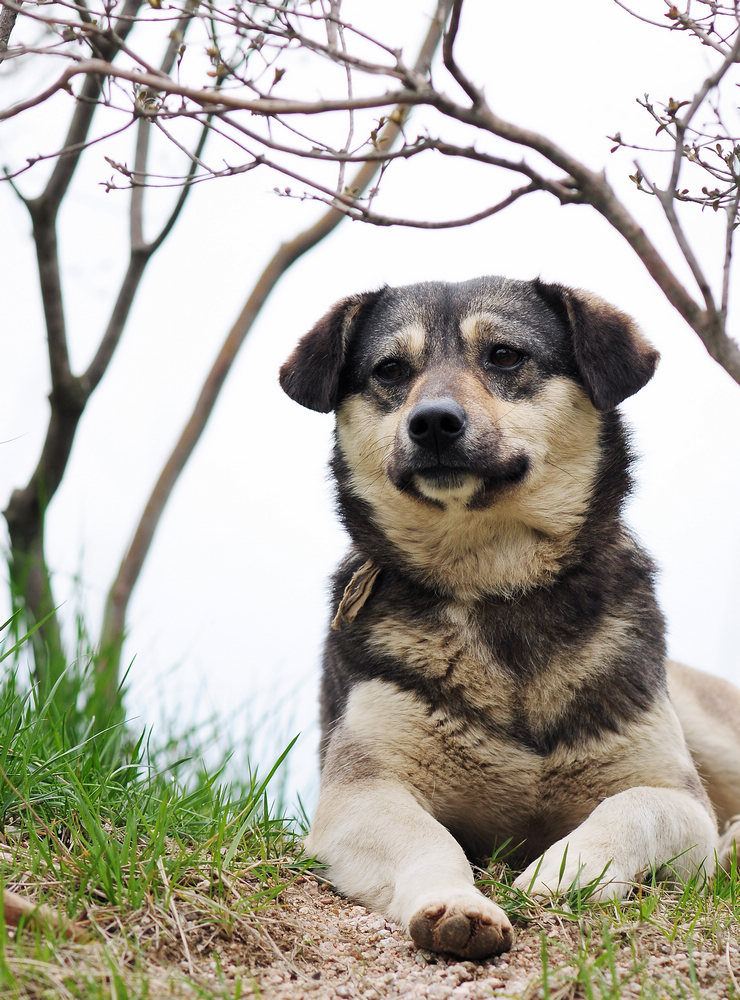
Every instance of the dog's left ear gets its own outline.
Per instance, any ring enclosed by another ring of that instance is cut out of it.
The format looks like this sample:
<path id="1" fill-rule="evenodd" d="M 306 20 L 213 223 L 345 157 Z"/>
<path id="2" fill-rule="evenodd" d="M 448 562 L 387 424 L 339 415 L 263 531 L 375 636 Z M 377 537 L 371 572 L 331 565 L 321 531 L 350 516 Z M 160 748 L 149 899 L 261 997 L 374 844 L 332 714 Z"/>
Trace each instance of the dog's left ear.
<path id="1" fill-rule="evenodd" d="M 660 354 L 647 341 L 632 318 L 597 296 L 584 291 L 536 282 L 537 290 L 548 303 L 563 315 L 570 328 L 576 364 L 592 403 L 599 411 L 610 410 L 643 387 L 653 376 Z"/>
<path id="2" fill-rule="evenodd" d="M 299 342 L 292 354 L 280 369 L 279 380 L 282 388 L 293 400 L 306 407 L 326 414 L 336 408 L 341 373 L 352 337 L 363 316 L 380 295 L 380 290 L 350 296 L 336 303 Z"/>

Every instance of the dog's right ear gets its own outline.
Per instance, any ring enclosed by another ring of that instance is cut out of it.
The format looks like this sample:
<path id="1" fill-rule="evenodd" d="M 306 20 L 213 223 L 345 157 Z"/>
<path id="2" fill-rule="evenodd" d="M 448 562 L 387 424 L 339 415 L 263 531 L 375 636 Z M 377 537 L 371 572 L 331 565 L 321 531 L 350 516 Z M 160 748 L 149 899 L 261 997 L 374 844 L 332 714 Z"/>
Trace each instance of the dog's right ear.
<path id="1" fill-rule="evenodd" d="M 292 354 L 280 369 L 279 380 L 282 388 L 293 400 L 306 407 L 326 414 L 336 408 L 341 373 L 351 340 L 363 316 L 380 295 L 382 291 L 374 291 L 350 296 L 335 304 L 299 342 Z"/>

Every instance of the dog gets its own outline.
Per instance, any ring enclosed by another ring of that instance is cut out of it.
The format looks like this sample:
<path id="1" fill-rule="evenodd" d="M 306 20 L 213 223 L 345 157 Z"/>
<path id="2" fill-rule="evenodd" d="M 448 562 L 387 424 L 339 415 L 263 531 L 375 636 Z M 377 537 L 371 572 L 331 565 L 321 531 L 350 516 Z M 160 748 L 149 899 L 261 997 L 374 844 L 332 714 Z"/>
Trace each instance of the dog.
<path id="1" fill-rule="evenodd" d="M 539 898 L 586 886 L 596 900 L 627 896 L 634 884 L 665 865 L 681 879 L 729 862 L 740 834 L 740 692 L 728 683 L 666 661 L 663 620 L 654 595 L 654 566 L 619 517 L 630 488 L 630 447 L 617 406 L 651 379 L 659 356 L 629 317 L 595 295 L 555 284 L 484 277 L 460 283 L 430 282 L 357 294 L 341 300 L 305 335 L 279 373 L 283 391 L 304 407 L 337 414 L 333 466 L 339 511 L 353 544 L 334 581 L 333 620 L 326 644 L 321 695 L 321 788 L 306 850 L 324 864 L 336 890 L 402 924 L 421 948 L 479 960 L 510 948 L 513 931 L 505 911 L 475 887 L 470 859 L 488 859 L 497 845 L 507 845 L 521 873 L 513 885 Z"/>

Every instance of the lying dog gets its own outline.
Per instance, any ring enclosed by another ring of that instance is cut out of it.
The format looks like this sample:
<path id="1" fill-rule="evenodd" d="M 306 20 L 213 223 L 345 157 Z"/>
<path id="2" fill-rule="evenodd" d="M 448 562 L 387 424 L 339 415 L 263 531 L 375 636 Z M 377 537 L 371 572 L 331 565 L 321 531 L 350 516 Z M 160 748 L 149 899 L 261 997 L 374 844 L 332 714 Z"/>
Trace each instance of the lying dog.
<path id="1" fill-rule="evenodd" d="M 514 885 L 539 896 L 594 882 L 596 899 L 623 895 L 652 868 L 669 863 L 680 877 L 727 859 L 740 832 L 740 772 L 740 693 L 728 684 L 670 663 L 666 677 L 663 621 L 654 596 L 652 564 L 619 518 L 629 486 L 630 453 L 616 405 L 650 380 L 658 357 L 627 316 L 592 295 L 555 285 L 487 277 L 459 284 L 429 283 L 359 294 L 341 301 L 305 336 L 281 370 L 281 387 L 298 403 L 323 412 L 336 411 L 335 473 L 340 511 L 354 546 L 335 577 L 333 626 L 327 641 L 322 691 L 322 776 L 319 803 L 306 849 L 326 864 L 336 889 L 404 924 L 418 946 L 476 959 L 510 948 L 513 930 L 504 911 L 475 888 L 468 858 L 488 858 L 495 845 L 509 842 L 524 870 Z M 719 841 L 716 819 L 728 829 Z"/>

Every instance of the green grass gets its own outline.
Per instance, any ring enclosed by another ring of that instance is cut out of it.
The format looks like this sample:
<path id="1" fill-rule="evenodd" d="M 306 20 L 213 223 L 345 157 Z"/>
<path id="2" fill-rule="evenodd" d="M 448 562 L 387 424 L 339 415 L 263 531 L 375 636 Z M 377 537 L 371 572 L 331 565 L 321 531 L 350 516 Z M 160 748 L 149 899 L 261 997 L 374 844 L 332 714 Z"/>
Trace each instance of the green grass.
<path id="1" fill-rule="evenodd" d="M 520 966 L 533 968 L 525 990 L 512 995 L 502 988 L 501 998 L 515 995 L 530 1000 L 618 1000 L 631 997 L 647 1000 L 735 1000 L 740 997 L 740 885 L 736 864 L 729 874 L 717 869 L 711 880 L 700 874 L 687 882 L 650 879 L 626 900 L 598 904 L 589 899 L 589 887 L 569 892 L 545 907 L 511 886 L 516 873 L 496 859 L 481 877 L 478 884 L 504 906 L 518 929 L 515 950 Z"/>
<path id="2" fill-rule="evenodd" d="M 217 970 L 220 952 L 237 942 L 247 967 L 272 953 L 270 941 L 280 932 L 277 899 L 303 868 L 297 829 L 271 802 L 271 785 L 289 746 L 264 777 L 251 773 L 243 782 L 226 781 L 224 767 L 206 768 L 194 737 L 135 733 L 122 724 L 106 728 L 75 704 L 60 711 L 52 695 L 41 703 L 32 686 L 20 682 L 16 648 L 5 660 L 12 665 L 0 687 L 0 876 L 4 887 L 48 908 L 43 919 L 22 919 L 18 929 L 7 926 L 0 916 L 0 997 L 34 997 L 235 996 L 233 980 L 220 991 L 218 974 L 205 988 L 199 969 L 204 954 Z M 63 683 L 84 689 L 88 668 L 71 667 Z"/>

